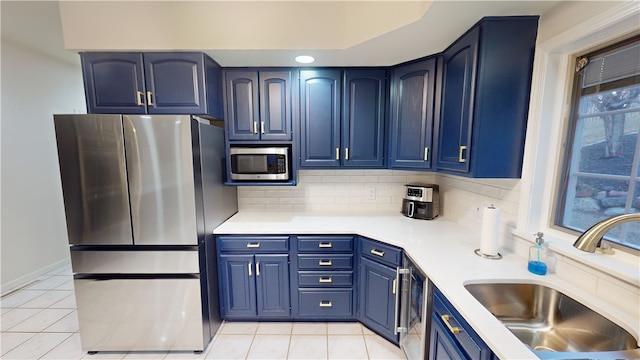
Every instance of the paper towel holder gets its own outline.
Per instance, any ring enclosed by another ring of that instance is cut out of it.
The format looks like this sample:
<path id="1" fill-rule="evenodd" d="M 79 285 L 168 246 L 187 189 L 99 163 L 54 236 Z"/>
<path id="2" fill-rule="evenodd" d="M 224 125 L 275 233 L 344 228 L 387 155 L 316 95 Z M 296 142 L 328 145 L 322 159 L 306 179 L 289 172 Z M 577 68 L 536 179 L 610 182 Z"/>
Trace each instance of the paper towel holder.
<path id="1" fill-rule="evenodd" d="M 474 251 L 476 255 L 486 259 L 497 260 L 502 258 L 502 256 L 498 251 L 496 255 L 486 254 L 482 253 L 480 248 L 476 249 Z M 491 209 L 495 209 L 494 205 L 492 204 L 487 208 Z"/>

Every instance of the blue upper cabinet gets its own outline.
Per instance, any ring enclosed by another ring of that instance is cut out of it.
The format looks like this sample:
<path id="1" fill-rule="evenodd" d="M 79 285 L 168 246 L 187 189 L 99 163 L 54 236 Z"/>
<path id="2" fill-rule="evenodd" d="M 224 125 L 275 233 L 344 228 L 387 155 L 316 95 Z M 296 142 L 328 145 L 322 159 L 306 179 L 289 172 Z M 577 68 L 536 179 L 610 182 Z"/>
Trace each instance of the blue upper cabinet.
<path id="1" fill-rule="evenodd" d="M 344 75 L 342 129 L 342 154 L 341 159 L 343 167 L 354 167 L 375 168 L 384 166 L 384 126 L 386 90 L 386 71 L 382 69 L 374 69 L 370 70 L 345 70 Z"/>
<path id="2" fill-rule="evenodd" d="M 166 114 L 191 114 L 208 115 L 212 117 L 223 119 L 221 80 L 221 67 L 203 52 L 133 53 L 99 53 L 81 53 L 87 108 L 89 113 Z"/>
<path id="3" fill-rule="evenodd" d="M 538 17 L 534 16 L 516 17 L 486 17 L 443 52 L 442 59 L 442 96 L 440 108 L 436 110 L 437 118 L 436 125 L 438 137 L 437 170 L 444 173 L 481 178 L 518 178 L 521 174 L 524 146 Z"/>
<path id="4" fill-rule="evenodd" d="M 390 168 L 431 169 L 432 147 L 433 118 L 436 78 L 436 58 L 431 58 L 393 68 L 391 91 L 390 131 L 389 143 L 390 149 Z"/>
<path id="5" fill-rule="evenodd" d="M 146 113 L 146 92 L 144 76 L 143 58 L 141 53 L 81 53 L 81 58 L 87 107 L 88 113 L 115 113 L 142 114 Z"/>
<path id="6" fill-rule="evenodd" d="M 301 138 L 300 145 L 301 167 L 340 167 L 340 131 L 341 121 L 340 117 L 341 111 L 341 70 L 300 70 L 300 116 Z"/>
<path id="7" fill-rule="evenodd" d="M 386 100 L 386 71 L 382 69 L 348 69 L 343 71 L 334 69 L 301 70 L 300 73 L 301 147 L 301 167 L 327 168 L 348 167 L 379 168 L 384 166 L 384 125 Z"/>
<path id="8" fill-rule="evenodd" d="M 224 75 L 225 79 L 226 119 L 229 140 L 243 140 L 247 141 L 262 140 L 291 141 L 292 116 L 291 97 L 291 72 L 287 70 L 275 71 L 225 70 Z"/>

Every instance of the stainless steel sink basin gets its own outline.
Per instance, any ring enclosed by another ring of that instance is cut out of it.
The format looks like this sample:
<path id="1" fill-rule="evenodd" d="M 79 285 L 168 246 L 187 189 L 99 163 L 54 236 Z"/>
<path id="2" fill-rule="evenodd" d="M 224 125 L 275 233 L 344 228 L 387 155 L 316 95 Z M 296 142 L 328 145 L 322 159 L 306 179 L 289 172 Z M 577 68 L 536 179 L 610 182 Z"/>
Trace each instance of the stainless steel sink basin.
<path id="1" fill-rule="evenodd" d="M 482 283 L 465 285 L 467 290 L 525 344 L 538 351 L 573 352 L 598 352 L 638 349 L 637 340 L 625 330 L 596 312 L 558 291 L 543 285 L 518 283 Z"/>

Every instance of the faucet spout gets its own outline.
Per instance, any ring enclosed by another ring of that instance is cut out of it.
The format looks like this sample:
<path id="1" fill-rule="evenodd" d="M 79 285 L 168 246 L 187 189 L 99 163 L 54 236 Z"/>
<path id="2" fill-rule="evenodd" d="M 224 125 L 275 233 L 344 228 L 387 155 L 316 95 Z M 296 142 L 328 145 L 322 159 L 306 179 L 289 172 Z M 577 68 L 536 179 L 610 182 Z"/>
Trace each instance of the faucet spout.
<path id="1" fill-rule="evenodd" d="M 603 237 L 609 230 L 618 225 L 629 222 L 640 221 L 640 213 L 636 213 L 632 214 L 626 214 L 614 216 L 601 221 L 591 227 L 578 237 L 573 246 L 580 250 L 593 253 L 600 244 Z"/>

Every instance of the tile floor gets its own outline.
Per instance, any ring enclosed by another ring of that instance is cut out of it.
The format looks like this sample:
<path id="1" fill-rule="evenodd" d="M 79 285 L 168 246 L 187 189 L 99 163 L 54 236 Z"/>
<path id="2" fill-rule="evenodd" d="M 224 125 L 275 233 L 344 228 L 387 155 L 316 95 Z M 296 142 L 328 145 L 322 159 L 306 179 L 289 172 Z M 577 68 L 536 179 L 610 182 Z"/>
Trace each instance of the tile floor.
<path id="1" fill-rule="evenodd" d="M 401 350 L 358 323 L 318 323 L 232 322 L 223 324 L 214 338 L 202 354 L 190 352 L 100 352 L 91 356 L 81 350 L 71 269 L 69 264 L 38 278 L 36 282 L 0 299 L 0 358 L 5 359 L 161 359 L 346 359 L 405 359 Z"/>

